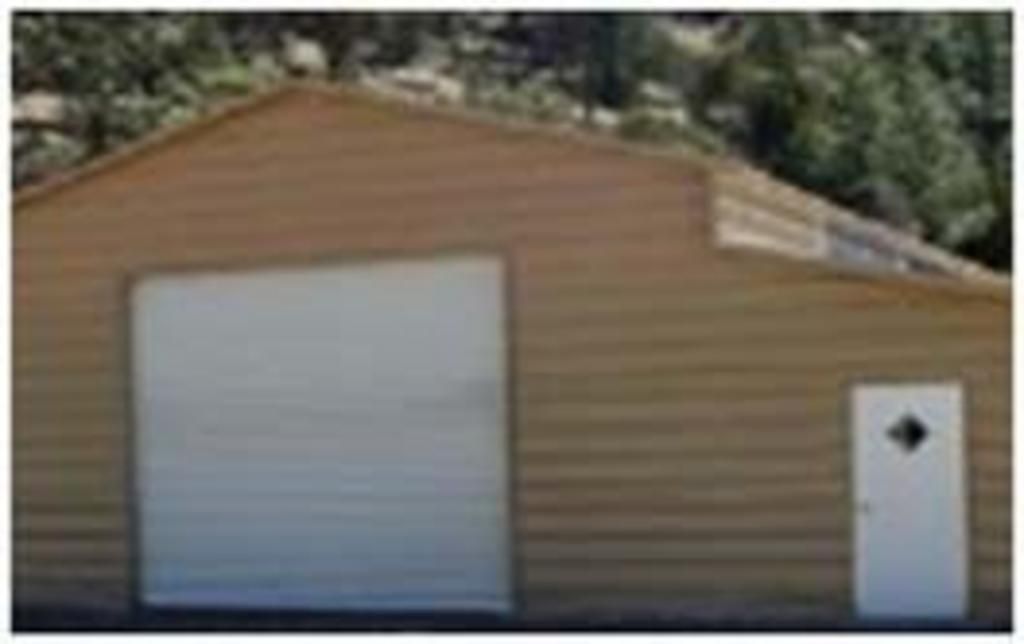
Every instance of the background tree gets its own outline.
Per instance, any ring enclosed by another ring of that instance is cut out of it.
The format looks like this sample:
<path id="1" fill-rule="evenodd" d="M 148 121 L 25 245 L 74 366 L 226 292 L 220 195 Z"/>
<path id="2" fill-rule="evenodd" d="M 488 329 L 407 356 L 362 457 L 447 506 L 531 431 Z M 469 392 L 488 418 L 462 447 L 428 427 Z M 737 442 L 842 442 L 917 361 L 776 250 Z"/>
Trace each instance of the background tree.
<path id="1" fill-rule="evenodd" d="M 1012 256 L 1011 21 L 1010 13 L 542 13 L 504 12 L 454 13 L 237 12 L 225 13 L 19 13 L 13 20 L 14 185 L 21 186 L 105 152 L 166 123 L 186 120 L 227 96 L 244 93 L 290 75 L 314 75 L 417 94 L 421 99 L 460 103 L 525 118 L 576 123 L 667 146 L 684 145 L 743 158 L 797 184 L 991 266 L 1009 270 Z"/>

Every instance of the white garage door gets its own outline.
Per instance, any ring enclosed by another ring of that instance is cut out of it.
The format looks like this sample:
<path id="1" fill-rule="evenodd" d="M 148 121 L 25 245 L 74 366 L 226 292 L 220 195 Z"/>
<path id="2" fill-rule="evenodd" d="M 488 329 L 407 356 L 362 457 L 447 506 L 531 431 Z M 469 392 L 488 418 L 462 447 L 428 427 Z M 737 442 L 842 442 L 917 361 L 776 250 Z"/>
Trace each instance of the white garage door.
<path id="1" fill-rule="evenodd" d="M 133 329 L 143 596 L 150 605 L 384 609 L 508 609 L 509 593 L 502 266 L 489 258 L 364 264 L 335 268 L 161 277 L 142 280 L 133 294 Z"/>

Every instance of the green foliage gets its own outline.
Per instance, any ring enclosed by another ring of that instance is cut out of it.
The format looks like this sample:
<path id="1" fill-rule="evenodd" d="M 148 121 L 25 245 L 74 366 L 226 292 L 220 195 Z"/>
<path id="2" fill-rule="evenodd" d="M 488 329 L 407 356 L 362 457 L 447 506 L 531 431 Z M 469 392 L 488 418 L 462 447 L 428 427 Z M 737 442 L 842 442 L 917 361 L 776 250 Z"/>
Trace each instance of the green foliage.
<path id="1" fill-rule="evenodd" d="M 542 78 L 518 84 L 515 88 L 500 85 L 477 91 L 469 102 L 470 105 L 498 113 L 539 122 L 563 122 L 570 119 L 574 105 L 571 98 L 554 90 Z"/>
<path id="2" fill-rule="evenodd" d="M 36 177 L 70 168 L 79 163 L 87 157 L 87 151 L 80 141 L 57 132 L 41 131 L 17 132 L 13 136 L 13 154 L 17 161 L 13 166 L 13 180 L 15 185 L 26 184 Z"/>
<path id="3" fill-rule="evenodd" d="M 528 119 L 610 126 L 621 136 L 663 145 L 685 145 L 741 156 L 789 180 L 994 267 L 1010 268 L 1012 223 L 1011 17 L 1009 13 L 758 13 L 754 14 L 516 13 L 310 13 L 296 12 L 174 13 L 19 13 L 14 14 L 12 54 L 15 98 L 41 93 L 60 99 L 59 122 L 15 123 L 13 179 L 20 186 L 91 158 L 166 123 L 184 121 L 226 96 L 245 93 L 287 75 L 317 74 L 357 81 L 387 79 L 391 71 L 427 71 L 404 76 L 412 86 L 442 79 L 446 90 L 433 92 L 435 100 L 451 100 Z"/>
<path id="4" fill-rule="evenodd" d="M 664 145 L 685 145 L 711 154 L 720 153 L 723 149 L 723 143 L 714 133 L 700 126 L 687 121 L 684 115 L 650 107 L 634 107 L 623 113 L 616 128 L 619 135 L 626 139 Z"/>
<path id="5" fill-rule="evenodd" d="M 716 62 L 708 67 L 694 110 L 702 120 L 725 136 L 734 150 L 790 180 L 947 247 L 962 250 L 997 267 L 1009 267 L 1010 199 L 1009 14 L 861 14 L 850 16 L 767 14 L 744 19 Z M 998 230 L 1001 243 L 991 237 Z"/>

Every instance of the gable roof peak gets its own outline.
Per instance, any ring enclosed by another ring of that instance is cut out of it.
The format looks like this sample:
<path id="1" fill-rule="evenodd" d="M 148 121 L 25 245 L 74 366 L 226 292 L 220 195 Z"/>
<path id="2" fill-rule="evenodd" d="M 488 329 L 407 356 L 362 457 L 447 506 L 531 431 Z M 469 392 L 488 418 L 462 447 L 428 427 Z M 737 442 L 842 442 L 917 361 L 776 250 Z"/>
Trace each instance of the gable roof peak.
<path id="1" fill-rule="evenodd" d="M 289 97 L 314 97 L 332 101 L 351 101 L 398 113 L 428 115 L 464 124 L 515 131 L 531 136 L 553 138 L 578 145 L 689 166 L 707 176 L 710 190 L 717 191 L 723 182 L 751 181 L 767 192 L 805 203 L 830 225 L 854 235 L 866 235 L 894 248 L 898 252 L 941 263 L 962 279 L 992 282 L 1006 286 L 1009 278 L 883 224 L 871 221 L 836 206 L 822 197 L 813 195 L 780 180 L 736 157 L 720 157 L 691 148 L 669 148 L 627 141 L 604 133 L 554 126 L 477 112 L 464 108 L 439 105 L 395 92 L 386 94 L 364 87 L 310 78 L 289 78 L 250 93 L 212 105 L 191 121 L 162 128 L 69 171 L 57 174 L 17 191 L 12 200 L 14 208 L 19 209 L 96 176 L 116 169 L 171 144 L 187 139 L 229 119 L 274 105 Z"/>

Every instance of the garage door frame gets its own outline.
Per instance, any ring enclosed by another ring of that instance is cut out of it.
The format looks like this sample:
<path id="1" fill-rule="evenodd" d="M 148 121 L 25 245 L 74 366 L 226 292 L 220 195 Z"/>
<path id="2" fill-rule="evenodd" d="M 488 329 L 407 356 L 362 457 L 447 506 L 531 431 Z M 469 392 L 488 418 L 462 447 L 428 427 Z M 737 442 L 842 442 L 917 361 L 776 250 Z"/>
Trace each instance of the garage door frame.
<path id="1" fill-rule="evenodd" d="M 136 373 L 134 348 L 133 297 L 137 287 L 146 279 L 208 274 L 239 274 L 256 271 L 301 270 L 354 267 L 399 262 L 428 262 L 432 260 L 463 260 L 486 259 L 499 262 L 505 361 L 505 451 L 506 471 L 507 561 L 509 606 L 502 614 L 513 615 L 519 613 L 523 604 L 520 566 L 518 491 L 518 464 L 517 363 L 515 299 L 515 265 L 513 253 L 505 249 L 473 247 L 442 250 L 378 253 L 349 253 L 298 260 L 273 258 L 269 260 L 256 259 L 225 262 L 172 263 L 125 271 L 119 289 L 120 310 L 124 419 L 123 423 L 125 528 L 128 604 L 129 612 L 138 613 L 154 610 L 145 602 L 143 577 L 142 500 L 140 480 L 137 399 L 135 392 Z M 196 606 L 197 609 L 234 610 Z M 437 613 L 464 612 L 435 609 Z M 402 611 L 388 611 L 397 615 Z"/>

